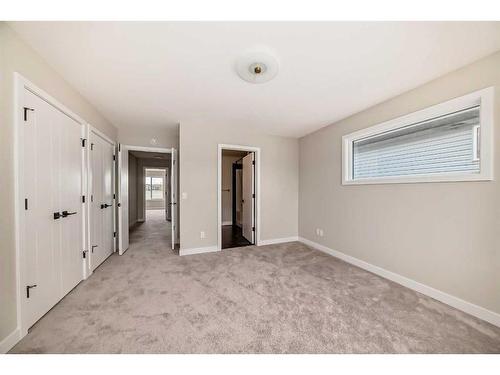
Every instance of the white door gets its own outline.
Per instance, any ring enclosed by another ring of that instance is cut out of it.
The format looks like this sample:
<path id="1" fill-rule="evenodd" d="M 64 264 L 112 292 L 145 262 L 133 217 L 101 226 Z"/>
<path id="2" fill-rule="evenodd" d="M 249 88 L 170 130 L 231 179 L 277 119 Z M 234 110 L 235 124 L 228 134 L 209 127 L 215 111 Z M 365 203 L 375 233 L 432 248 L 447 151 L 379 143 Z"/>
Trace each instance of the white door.
<path id="1" fill-rule="evenodd" d="M 21 100 L 25 115 L 22 125 L 22 157 L 24 218 L 20 234 L 22 250 L 22 268 L 23 322 L 27 327 L 31 326 L 83 279 L 83 250 L 82 195 L 83 159 L 82 146 L 83 126 L 47 102 L 24 88 Z"/>
<path id="2" fill-rule="evenodd" d="M 255 229 L 254 216 L 254 207 L 255 209 L 254 201 L 255 197 L 254 196 L 254 153 L 252 152 L 245 156 L 242 161 L 242 233 L 245 238 L 253 244 L 254 242 Z"/>
<path id="3" fill-rule="evenodd" d="M 113 165 L 114 145 L 97 134 L 91 131 L 90 136 L 90 153 L 91 175 L 91 211 L 90 256 L 92 271 L 96 268 L 114 252 L 114 221 L 113 216 L 114 212 L 113 189 Z"/>
<path id="4" fill-rule="evenodd" d="M 118 159 L 118 174 L 119 178 L 118 201 L 118 225 L 119 247 L 119 254 L 121 255 L 128 249 L 129 245 L 128 211 L 128 150 L 123 147 L 119 146 Z"/>
<path id="5" fill-rule="evenodd" d="M 177 222 L 178 220 L 177 197 L 177 150 L 173 147 L 171 152 L 170 181 L 170 195 L 171 199 L 170 203 L 171 209 L 171 247 L 174 251 L 176 240 L 178 223 Z"/>

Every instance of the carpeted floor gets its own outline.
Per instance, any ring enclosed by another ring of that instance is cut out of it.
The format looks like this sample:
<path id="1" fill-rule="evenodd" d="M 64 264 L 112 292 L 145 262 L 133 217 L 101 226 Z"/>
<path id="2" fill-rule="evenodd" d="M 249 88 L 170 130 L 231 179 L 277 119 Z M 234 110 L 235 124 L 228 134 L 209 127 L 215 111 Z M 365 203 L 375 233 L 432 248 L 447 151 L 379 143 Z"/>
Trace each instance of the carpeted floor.
<path id="1" fill-rule="evenodd" d="M 168 245 L 169 238 L 163 218 L 156 214 L 131 234 L 131 246 L 124 256 L 113 255 L 87 280 L 83 282 L 36 324 L 31 331 L 11 352 L 16 353 L 449 353 L 500 353 L 500 329 L 415 292 L 298 243 L 231 249 L 216 253 L 180 257 L 172 253 Z"/>

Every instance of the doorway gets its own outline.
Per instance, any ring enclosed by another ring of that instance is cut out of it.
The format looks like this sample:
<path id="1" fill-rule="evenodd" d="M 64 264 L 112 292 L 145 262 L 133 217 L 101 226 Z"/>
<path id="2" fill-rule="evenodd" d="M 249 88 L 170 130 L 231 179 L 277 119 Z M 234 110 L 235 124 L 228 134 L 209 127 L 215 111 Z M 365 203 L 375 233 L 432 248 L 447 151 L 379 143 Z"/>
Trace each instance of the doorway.
<path id="1" fill-rule="evenodd" d="M 119 152 L 119 208 L 118 233 L 119 253 L 123 254 L 134 242 L 144 240 L 144 235 L 155 235 L 164 247 L 174 249 L 177 242 L 177 219 L 178 215 L 176 202 L 177 190 L 177 176 L 176 149 L 169 149 L 153 148 L 119 145 Z"/>
<path id="2" fill-rule="evenodd" d="M 259 196 L 258 182 L 259 148 L 240 146 L 219 145 L 218 176 L 219 189 L 218 194 L 218 209 L 219 213 L 218 228 L 219 235 L 218 240 L 219 250 L 258 244 L 258 222 L 259 212 L 258 208 Z"/>

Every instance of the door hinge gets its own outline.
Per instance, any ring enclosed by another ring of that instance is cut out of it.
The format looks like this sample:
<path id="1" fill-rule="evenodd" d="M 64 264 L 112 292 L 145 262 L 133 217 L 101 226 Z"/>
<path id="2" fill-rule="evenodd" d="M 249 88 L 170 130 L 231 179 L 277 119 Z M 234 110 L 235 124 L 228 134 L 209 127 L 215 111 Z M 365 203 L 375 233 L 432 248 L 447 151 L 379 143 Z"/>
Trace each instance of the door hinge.
<path id="1" fill-rule="evenodd" d="M 82 253 L 83 260 L 84 259 L 86 258 L 86 253 L 87 255 L 88 250 L 83 250 Z"/>
<path id="2" fill-rule="evenodd" d="M 119 142 L 118 147 L 118 151 L 121 151 L 121 145 Z"/>
<path id="3" fill-rule="evenodd" d="M 255 161 L 253 159 L 252 164 L 253 165 L 255 165 Z"/>
<path id="4" fill-rule="evenodd" d="M 113 232 L 113 236 L 115 239 L 116 235 L 116 232 Z"/>
<path id="5" fill-rule="evenodd" d="M 93 150 L 94 143 L 91 143 L 90 145 L 90 149 Z"/>
<path id="6" fill-rule="evenodd" d="M 34 109 L 32 108 L 27 107 L 23 107 L 24 111 L 24 121 L 27 122 L 27 112 L 30 111 L 34 111 Z"/>
<path id="7" fill-rule="evenodd" d="M 91 195 L 91 202 L 93 202 L 93 195 Z"/>
<path id="8" fill-rule="evenodd" d="M 255 227 L 252 227 L 252 231 L 255 231 Z"/>
<path id="9" fill-rule="evenodd" d="M 82 140 L 82 147 L 85 147 L 86 143 L 86 139 L 84 138 L 80 139 Z"/>
<path id="10" fill-rule="evenodd" d="M 28 200 L 26 197 L 25 202 L 25 210 L 28 210 Z"/>
<path id="11" fill-rule="evenodd" d="M 114 154 L 113 157 L 113 161 L 117 160 L 116 159 Z"/>
<path id="12" fill-rule="evenodd" d="M 113 194 L 113 199 L 116 199 L 116 194 Z"/>
<path id="13" fill-rule="evenodd" d="M 255 194 L 253 192 L 252 197 L 253 198 L 255 198 Z"/>
<path id="14" fill-rule="evenodd" d="M 26 288 L 26 294 L 27 298 L 30 298 L 30 289 L 33 288 L 37 287 L 37 285 L 35 284 L 31 285 L 27 285 Z"/>
<path id="15" fill-rule="evenodd" d="M 83 195 L 82 198 L 82 203 L 85 203 L 85 195 Z"/>

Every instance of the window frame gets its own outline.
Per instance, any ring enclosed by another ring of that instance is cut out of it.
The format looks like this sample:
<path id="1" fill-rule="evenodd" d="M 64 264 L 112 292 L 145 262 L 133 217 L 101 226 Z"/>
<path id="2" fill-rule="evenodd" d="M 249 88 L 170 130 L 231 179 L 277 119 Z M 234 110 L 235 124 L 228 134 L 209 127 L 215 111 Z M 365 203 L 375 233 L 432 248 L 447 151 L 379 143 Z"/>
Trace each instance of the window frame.
<path id="1" fill-rule="evenodd" d="M 494 87 L 489 87 L 460 97 L 381 123 L 343 136 L 342 141 L 342 185 L 386 184 L 399 183 L 457 182 L 462 181 L 493 181 L 493 151 Z M 480 104 L 480 126 L 479 139 L 480 173 L 448 172 L 432 174 L 394 176 L 353 179 L 353 142 L 357 140 L 400 128 L 416 123 L 468 108 Z"/>

